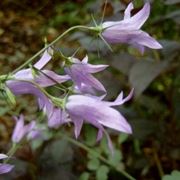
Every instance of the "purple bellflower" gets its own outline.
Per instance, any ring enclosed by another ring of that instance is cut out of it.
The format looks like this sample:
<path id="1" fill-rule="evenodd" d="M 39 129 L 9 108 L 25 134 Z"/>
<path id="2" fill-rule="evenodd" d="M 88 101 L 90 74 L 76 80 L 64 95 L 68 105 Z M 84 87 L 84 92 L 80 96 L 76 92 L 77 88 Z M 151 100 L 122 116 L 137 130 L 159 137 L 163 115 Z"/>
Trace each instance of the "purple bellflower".
<path id="1" fill-rule="evenodd" d="M 93 96 L 81 95 L 72 95 L 67 99 L 66 110 L 75 126 L 75 135 L 76 139 L 79 136 L 83 123 L 86 122 L 93 125 L 99 129 L 97 140 L 100 140 L 102 137 L 102 132 L 104 132 L 104 130 L 103 126 L 122 132 L 128 133 L 128 134 L 132 133 L 132 131 L 131 127 L 124 117 L 122 116 L 120 112 L 111 107 L 114 106 L 121 105 L 127 101 L 132 97 L 133 91 L 133 89 L 126 98 L 123 99 L 123 93 L 121 92 L 120 94 L 114 102 L 103 101 L 101 98 Z"/>
<path id="2" fill-rule="evenodd" d="M 71 78 L 67 75 L 61 76 L 49 70 L 40 70 L 51 60 L 51 56 L 48 51 L 49 50 L 46 50 L 40 60 L 33 66 L 37 69 L 42 71 L 37 75 L 33 76 L 32 70 L 30 68 L 21 70 L 14 74 L 14 79 L 12 80 L 7 80 L 6 84 L 15 96 L 16 95 L 31 94 L 35 96 L 38 102 L 39 108 L 39 109 L 44 111 L 48 118 L 48 120 L 51 120 L 52 116 L 53 118 L 57 112 L 55 109 L 53 104 L 49 98 L 37 87 L 36 88 L 36 84 L 41 87 L 46 87 L 51 86 L 57 83 L 61 83 L 66 81 L 70 79 Z M 39 134 L 34 129 L 32 133 L 31 131 L 31 136 L 35 136 Z M 35 84 L 31 83 L 33 82 L 37 83 Z"/>
<path id="3" fill-rule="evenodd" d="M 131 10 L 134 8 L 132 3 L 129 4 L 125 11 L 124 15 L 124 19 L 120 21 L 108 21 L 103 23 L 102 26 L 103 30 L 102 31 L 102 37 L 109 43 L 127 43 L 132 45 L 137 48 L 143 53 L 144 51 L 144 46 L 154 49 L 159 49 L 163 47 L 153 38 L 147 33 L 143 31 L 140 29 L 141 27 L 145 22 L 149 16 L 150 12 L 150 4 L 147 2 L 141 10 L 137 13 L 131 17 Z"/>
<path id="4" fill-rule="evenodd" d="M 37 63 L 35 63 L 33 67 L 37 70 L 39 70 L 38 73 L 38 75 L 33 76 L 32 70 L 30 68 L 26 69 L 23 69 L 14 74 L 13 77 L 16 80 L 30 81 L 34 80 L 34 82 L 38 84 L 38 85 L 42 87 L 46 87 L 51 86 L 55 84 L 64 82 L 70 79 L 71 78 L 67 75 L 59 75 L 52 71 L 48 70 L 42 70 L 42 69 L 51 59 L 52 58 L 50 54 L 51 52 L 53 54 L 52 49 L 48 48 L 50 49 L 46 50 L 40 59 Z M 50 53 L 48 52 L 50 51 Z"/>
<path id="5" fill-rule="evenodd" d="M 107 92 L 106 91 L 103 85 L 94 77 L 93 77 L 92 73 L 96 73 L 101 71 L 105 69 L 108 65 L 93 65 L 88 63 L 88 58 L 87 56 L 81 61 L 77 59 L 72 57 L 71 60 L 72 63 L 74 63 L 70 66 L 65 68 L 65 72 L 69 75 L 74 82 L 78 89 L 82 92 L 86 91 L 89 89 L 95 89 L 103 92 Z"/>
<path id="6" fill-rule="evenodd" d="M 48 126 L 51 128 L 56 128 L 67 121 L 65 117 L 66 117 L 66 115 L 64 111 L 57 107 L 55 107 L 51 100 L 39 89 L 34 85 L 31 82 L 15 81 L 12 80 L 11 83 L 8 83 L 8 86 L 12 92 L 12 93 L 16 95 L 31 94 L 37 98 L 39 109 L 43 111 L 47 116 L 48 120 Z M 31 136 L 35 136 L 39 134 L 36 129 L 35 131 L 34 129 L 30 132 Z M 28 137 L 30 136 L 29 134 Z"/>
<path id="7" fill-rule="evenodd" d="M 14 116 L 16 123 L 12 136 L 12 140 L 14 143 L 18 143 L 27 135 L 34 129 L 35 125 L 35 121 L 31 121 L 29 124 L 25 125 L 24 122 L 24 116 L 22 115 L 21 114 L 19 118 L 15 117 Z"/>
<path id="8" fill-rule="evenodd" d="M 59 127 L 61 125 L 65 123 L 70 122 L 70 119 L 67 118 L 67 112 L 66 114 L 65 110 L 63 110 L 60 108 L 58 108 L 54 107 L 53 109 L 53 113 L 49 116 L 48 117 L 48 127 L 52 128 L 56 128 L 55 129 Z"/>
<path id="9" fill-rule="evenodd" d="M 0 163 L 0 174 L 2 174 L 10 172 L 14 167 L 13 165 L 8 164 L 4 164 Z M 0 154 L 0 160 L 8 158 L 8 156 L 4 154 Z"/>

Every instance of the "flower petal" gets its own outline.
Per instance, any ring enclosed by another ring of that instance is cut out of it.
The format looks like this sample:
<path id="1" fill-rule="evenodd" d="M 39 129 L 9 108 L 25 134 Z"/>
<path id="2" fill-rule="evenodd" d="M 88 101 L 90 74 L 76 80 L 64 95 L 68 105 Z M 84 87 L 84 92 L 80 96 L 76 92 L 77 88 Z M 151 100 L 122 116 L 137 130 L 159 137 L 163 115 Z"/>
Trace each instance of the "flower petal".
<path id="1" fill-rule="evenodd" d="M 49 115 L 48 118 L 48 126 L 51 128 L 58 128 L 60 124 L 61 120 L 62 110 L 59 108 L 55 108 L 54 107 L 53 112 L 50 117 Z"/>
<path id="2" fill-rule="evenodd" d="M 0 164 L 0 174 L 2 174 L 10 172 L 14 167 L 13 165 L 7 164 Z"/>
<path id="3" fill-rule="evenodd" d="M 130 25 L 131 23 L 132 28 L 136 29 L 140 29 L 141 27 L 145 22 L 148 18 L 150 13 L 150 4 L 148 2 L 146 3 L 145 4 L 141 10 L 129 19 L 127 19 L 123 22 L 126 23 L 126 20 Z"/>
<path id="4" fill-rule="evenodd" d="M 0 159 L 4 159 L 8 157 L 6 154 L 4 154 L 0 153 Z"/>
<path id="5" fill-rule="evenodd" d="M 131 4 L 130 2 L 125 10 L 124 15 L 124 19 L 129 19 L 131 16 L 131 11 L 134 7 L 132 1 Z"/>
<path id="6" fill-rule="evenodd" d="M 40 59 L 37 63 L 35 63 L 34 67 L 38 69 L 42 69 L 51 59 L 53 57 L 49 54 L 52 53 L 53 55 L 53 50 L 50 48 L 49 48 L 46 50 L 45 51 Z"/>
<path id="7" fill-rule="evenodd" d="M 59 75 L 53 72 L 54 71 L 47 70 L 43 70 L 41 74 L 36 78 L 35 77 L 35 82 L 39 84 L 42 87 L 47 87 L 60 83 L 62 83 L 70 79 L 70 76 L 66 75 Z"/>
<path id="8" fill-rule="evenodd" d="M 25 133 L 24 120 L 24 116 L 22 115 L 21 114 L 17 122 L 16 123 L 12 136 L 12 141 L 16 143 L 20 142 L 21 140 L 24 136 L 26 132 Z"/>
<path id="9" fill-rule="evenodd" d="M 106 105 L 110 106 L 114 106 L 121 105 L 128 101 L 132 98 L 134 91 L 134 89 L 132 89 L 126 98 L 123 99 L 123 92 L 120 93 L 114 102 L 103 102 L 107 104 Z"/>
<path id="10" fill-rule="evenodd" d="M 73 115 L 70 115 L 70 117 L 72 121 L 74 124 L 74 130 L 75 138 L 77 139 L 79 137 L 82 127 L 84 121 L 82 121 L 84 120 L 80 118 Z"/>
<path id="11" fill-rule="evenodd" d="M 72 95 L 74 96 L 70 96 L 66 105 L 66 106 L 68 113 L 77 117 L 80 117 L 85 120 L 91 123 L 91 121 L 96 121 L 105 126 L 113 129 L 127 133 L 132 133 L 131 127 L 130 126 L 122 115 L 116 110 L 107 106 L 106 103 L 100 101 L 91 97 L 79 95 Z"/>
<path id="12" fill-rule="evenodd" d="M 161 49 L 162 47 L 160 43 L 159 43 L 147 33 L 143 31 L 139 30 L 135 35 L 134 33 L 134 37 L 132 39 L 132 44 L 135 43 L 133 44 L 139 43 L 137 44 L 141 45 L 154 49 Z"/>

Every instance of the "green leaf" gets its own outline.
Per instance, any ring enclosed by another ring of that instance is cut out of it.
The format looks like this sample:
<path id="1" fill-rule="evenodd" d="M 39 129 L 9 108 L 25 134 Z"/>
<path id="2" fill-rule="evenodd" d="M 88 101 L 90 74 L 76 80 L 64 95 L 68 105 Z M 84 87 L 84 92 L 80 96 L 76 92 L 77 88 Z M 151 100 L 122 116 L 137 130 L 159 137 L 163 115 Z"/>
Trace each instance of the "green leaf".
<path id="1" fill-rule="evenodd" d="M 7 97 L 7 99 L 10 104 L 14 106 L 16 105 L 16 100 L 14 95 L 8 87 L 6 85 L 5 90 Z"/>
<path id="2" fill-rule="evenodd" d="M 80 175 L 79 180 L 88 180 L 90 175 L 88 172 L 84 172 Z"/>
<path id="3" fill-rule="evenodd" d="M 90 146 L 94 146 L 96 142 L 96 133 L 97 133 L 95 128 L 93 128 L 89 126 L 85 126 L 85 140 L 87 145 Z"/>
<path id="4" fill-rule="evenodd" d="M 87 166 L 89 170 L 97 170 L 99 167 L 100 163 L 98 159 L 91 159 L 90 161 L 89 159 Z"/>
<path id="5" fill-rule="evenodd" d="M 108 147 L 107 140 L 104 136 L 102 140 L 101 139 L 100 147 L 103 152 L 107 155 L 111 154 L 109 148 Z"/>
<path id="6" fill-rule="evenodd" d="M 11 108 L 5 107 L 0 107 L 0 116 L 2 116 L 7 113 L 10 109 Z"/>
<path id="7" fill-rule="evenodd" d="M 109 162 L 113 164 L 115 166 L 119 165 L 120 164 L 123 157 L 121 151 L 116 149 L 115 148 L 114 153 L 113 155 L 109 155 Z"/>
<path id="8" fill-rule="evenodd" d="M 118 136 L 118 143 L 121 144 L 127 140 L 128 138 L 128 134 L 122 133 Z"/>
<path id="9" fill-rule="evenodd" d="M 180 171 L 175 170 L 173 171 L 172 171 L 171 175 L 167 175 L 163 176 L 162 180 L 180 180 Z"/>
<path id="10" fill-rule="evenodd" d="M 99 180 L 107 180 L 108 178 L 109 168 L 107 166 L 103 165 L 101 166 L 100 167 L 96 172 L 96 179 Z"/>

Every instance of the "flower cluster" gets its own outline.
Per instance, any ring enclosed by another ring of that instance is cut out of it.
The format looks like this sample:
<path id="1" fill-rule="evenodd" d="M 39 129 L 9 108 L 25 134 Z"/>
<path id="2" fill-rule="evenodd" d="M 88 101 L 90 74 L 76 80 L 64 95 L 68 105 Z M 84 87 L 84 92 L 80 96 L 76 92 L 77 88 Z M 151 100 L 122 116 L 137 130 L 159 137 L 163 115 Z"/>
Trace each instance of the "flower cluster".
<path id="1" fill-rule="evenodd" d="M 115 100 L 111 102 L 104 100 L 107 92 L 103 84 L 92 74 L 100 72 L 107 68 L 109 66 L 104 64 L 98 65 L 89 64 L 87 55 L 81 60 L 74 57 L 61 57 L 64 62 L 61 68 L 65 74 L 60 75 L 50 70 L 44 68 L 46 65 L 53 57 L 53 49 L 49 46 L 44 52 L 40 60 L 29 68 L 20 70 L 12 75 L 9 79 L 5 81 L 4 85 L 8 91 L 10 97 L 26 94 L 31 94 L 36 98 L 38 107 L 47 117 L 47 127 L 57 129 L 62 125 L 68 123 L 74 123 L 74 133 L 76 138 L 78 138 L 84 123 L 89 123 L 98 129 L 97 137 L 97 141 L 101 140 L 103 134 L 105 134 L 110 148 L 112 147 L 110 138 L 104 127 L 110 128 L 120 132 L 130 134 L 132 133 L 132 129 L 130 125 L 120 112 L 112 107 L 121 105 L 128 101 L 133 96 L 133 88 L 127 97 L 123 98 L 123 92 L 121 92 Z M 99 27 L 88 27 L 87 29 L 94 31 L 108 43 L 128 43 L 138 48 L 142 53 L 144 50 L 144 46 L 155 49 L 161 48 L 161 45 L 154 39 L 145 32 L 140 29 L 149 16 L 150 6 L 147 2 L 142 9 L 138 13 L 131 17 L 131 11 L 134 5 L 130 3 L 125 11 L 124 19 L 122 21 L 112 22 L 111 21 L 102 23 Z M 41 136 L 41 131 L 38 127 L 36 120 L 34 120 L 28 123 L 25 123 L 23 114 L 18 117 L 14 117 L 16 124 L 12 136 L 12 142 L 15 144 L 20 143 L 25 139 L 29 140 Z M 62 87 L 63 91 L 59 97 L 55 97 L 47 92 L 46 88 L 52 86 Z M 0 164 L 0 174 L 8 172 L 14 167 L 8 164 Z M 65 88 L 62 84 L 67 81 L 71 81 L 71 85 Z M 0 154 L 0 159 L 8 158 L 5 154 Z M 102 95 L 98 96 L 97 97 L 97 92 Z"/>

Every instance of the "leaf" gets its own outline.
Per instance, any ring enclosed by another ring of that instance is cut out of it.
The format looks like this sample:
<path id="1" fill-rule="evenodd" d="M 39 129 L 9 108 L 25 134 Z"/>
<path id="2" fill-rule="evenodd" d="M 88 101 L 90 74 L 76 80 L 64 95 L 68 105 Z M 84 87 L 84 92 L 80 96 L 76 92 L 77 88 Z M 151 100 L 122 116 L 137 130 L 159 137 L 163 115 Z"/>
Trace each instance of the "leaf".
<path id="1" fill-rule="evenodd" d="M 120 134 L 118 137 L 118 143 L 121 144 L 127 140 L 129 136 L 127 135 L 129 134 L 121 133 Z"/>
<path id="2" fill-rule="evenodd" d="M 100 167 L 96 172 L 96 179 L 99 180 L 107 180 L 108 179 L 108 175 L 109 169 L 107 166 L 104 165 L 100 166 Z"/>
<path id="3" fill-rule="evenodd" d="M 5 90 L 7 97 L 7 99 L 10 104 L 10 105 L 15 106 L 16 104 L 16 99 L 14 95 L 8 87 L 6 85 Z"/>
<path id="4" fill-rule="evenodd" d="M 167 18 L 171 19 L 177 23 L 178 24 L 180 24 L 180 10 L 175 10 L 177 11 L 174 11 L 166 15 L 165 18 Z"/>
<path id="5" fill-rule="evenodd" d="M 133 134 L 134 138 L 136 138 L 142 140 L 146 138 L 146 136 L 147 136 L 152 133 L 154 132 L 158 132 L 156 131 L 157 127 L 157 123 L 150 120 L 142 119 L 133 119 L 131 122 L 131 124 L 133 128 Z"/>
<path id="6" fill-rule="evenodd" d="M 72 160 L 73 152 L 71 147 L 69 143 L 65 140 L 60 139 L 62 140 L 57 140 L 48 145 L 44 150 L 40 158 L 41 164 L 42 162 L 45 166 L 47 163 L 47 166 L 55 166 L 62 163 L 69 162 Z"/>
<path id="7" fill-rule="evenodd" d="M 89 170 L 93 170 L 93 171 L 98 169 L 100 164 L 99 160 L 97 158 L 95 159 L 96 158 L 89 160 L 87 166 Z"/>
<path id="8" fill-rule="evenodd" d="M 161 50 L 165 57 L 170 55 L 171 54 L 176 52 L 180 50 L 180 43 L 176 41 L 166 40 L 161 40 L 160 43 L 162 44 L 163 48 L 162 50 Z"/>
<path id="9" fill-rule="evenodd" d="M 89 146 L 94 146 L 96 142 L 96 138 L 97 130 L 94 128 L 87 125 L 85 127 L 85 143 Z"/>
<path id="10" fill-rule="evenodd" d="M 113 164 L 114 166 L 118 166 L 120 164 L 123 157 L 121 151 L 116 149 L 115 148 L 113 155 L 110 154 L 108 160 L 109 158 L 109 162 Z"/>
<path id="11" fill-rule="evenodd" d="M 100 148 L 98 148 L 102 150 L 102 152 L 103 152 L 107 155 L 111 154 L 109 148 L 108 149 L 107 139 L 104 137 L 103 137 L 100 143 Z"/>
<path id="12" fill-rule="evenodd" d="M 131 68 L 136 61 L 137 61 L 135 57 L 130 55 L 126 53 L 120 53 L 122 54 L 113 55 L 115 56 L 110 56 L 108 59 L 112 60 L 110 62 L 111 66 L 123 73 L 123 74 L 128 75 Z"/>
<path id="13" fill-rule="evenodd" d="M 180 3 L 180 0 L 166 0 L 165 3 L 165 4 L 170 5 Z"/>
<path id="14" fill-rule="evenodd" d="M 71 170 L 72 166 L 73 152 L 71 147 L 67 140 L 63 139 L 62 139 L 51 142 L 47 145 L 38 159 L 38 166 L 40 167 L 41 171 L 41 176 L 37 179 L 40 180 L 47 180 L 51 179 L 56 180 L 62 179 L 60 180 L 72 179 L 72 180 L 76 179 L 72 171 Z"/>
<path id="15" fill-rule="evenodd" d="M 88 172 L 84 172 L 80 175 L 79 180 L 88 180 L 90 175 Z"/>
<path id="16" fill-rule="evenodd" d="M 7 113 L 10 109 L 9 107 L 0 107 L 0 116 L 2 116 Z"/>
<path id="17" fill-rule="evenodd" d="M 172 171 L 171 175 L 167 175 L 163 176 L 162 180 L 179 180 L 180 178 L 180 171 L 175 170 L 173 171 Z"/>
<path id="18" fill-rule="evenodd" d="M 129 78 L 129 79 L 131 86 L 135 88 L 135 96 L 139 96 L 149 85 L 167 66 L 168 65 L 168 61 L 159 62 L 155 62 L 151 60 L 144 60 L 139 62 L 138 62 L 134 65 L 130 71 Z"/>

